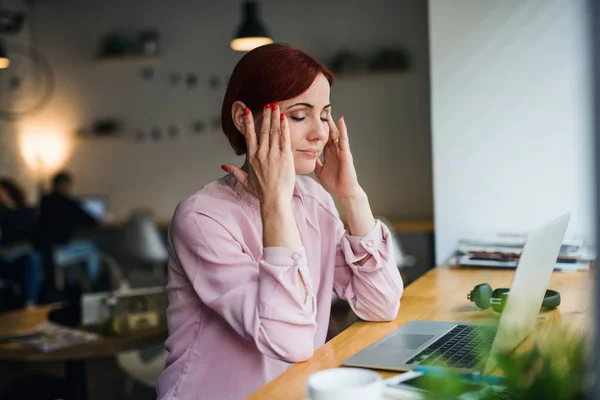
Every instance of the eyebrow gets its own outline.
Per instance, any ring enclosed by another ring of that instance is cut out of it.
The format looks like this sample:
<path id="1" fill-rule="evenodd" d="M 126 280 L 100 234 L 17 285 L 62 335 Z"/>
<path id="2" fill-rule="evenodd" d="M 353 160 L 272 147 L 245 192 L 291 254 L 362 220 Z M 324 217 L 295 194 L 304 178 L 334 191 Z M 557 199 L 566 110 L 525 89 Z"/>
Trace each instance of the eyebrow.
<path id="1" fill-rule="evenodd" d="M 313 109 L 314 107 L 315 106 L 309 103 L 305 103 L 301 102 L 292 105 L 287 108 L 288 110 L 291 108 L 298 106 L 302 106 Z M 325 109 L 331 107 L 331 104 L 329 104 L 322 108 Z"/>

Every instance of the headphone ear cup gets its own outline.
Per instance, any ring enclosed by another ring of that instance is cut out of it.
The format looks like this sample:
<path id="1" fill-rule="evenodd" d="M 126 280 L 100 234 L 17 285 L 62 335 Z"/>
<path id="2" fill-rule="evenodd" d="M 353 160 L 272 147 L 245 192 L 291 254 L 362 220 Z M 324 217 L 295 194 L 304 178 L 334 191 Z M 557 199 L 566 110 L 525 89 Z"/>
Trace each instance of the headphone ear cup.
<path id="1" fill-rule="evenodd" d="M 490 285 L 486 283 L 480 284 L 475 286 L 474 288 L 467 297 L 470 300 L 475 303 L 476 306 L 481 309 L 486 309 L 490 307 L 490 299 L 492 295 L 492 289 Z"/>

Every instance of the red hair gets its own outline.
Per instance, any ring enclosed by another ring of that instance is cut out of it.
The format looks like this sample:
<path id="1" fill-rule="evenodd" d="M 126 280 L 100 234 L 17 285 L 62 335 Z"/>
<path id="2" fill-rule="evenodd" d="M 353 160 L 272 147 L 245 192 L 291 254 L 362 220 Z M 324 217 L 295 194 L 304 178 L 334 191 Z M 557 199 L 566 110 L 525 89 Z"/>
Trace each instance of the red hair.
<path id="1" fill-rule="evenodd" d="M 303 51 L 281 44 L 270 44 L 258 47 L 244 55 L 233 70 L 224 98 L 221 117 L 222 128 L 237 156 L 245 154 L 247 150 L 245 139 L 233 123 L 232 112 L 232 106 L 235 101 L 242 101 L 253 113 L 261 112 L 265 104 L 293 98 L 305 92 L 312 84 L 319 74 L 323 74 L 332 86 L 335 77 L 332 72 Z"/>

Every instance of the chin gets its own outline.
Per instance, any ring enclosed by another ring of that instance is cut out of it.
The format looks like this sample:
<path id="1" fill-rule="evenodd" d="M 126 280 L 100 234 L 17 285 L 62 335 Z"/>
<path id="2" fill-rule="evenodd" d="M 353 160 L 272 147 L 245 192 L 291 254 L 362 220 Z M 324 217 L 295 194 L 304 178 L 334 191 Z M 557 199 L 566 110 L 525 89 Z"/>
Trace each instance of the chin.
<path id="1" fill-rule="evenodd" d="M 303 160 L 301 161 L 296 161 L 295 164 L 295 171 L 297 175 L 304 175 L 311 174 L 315 169 L 316 165 L 316 161 L 313 161 Z"/>

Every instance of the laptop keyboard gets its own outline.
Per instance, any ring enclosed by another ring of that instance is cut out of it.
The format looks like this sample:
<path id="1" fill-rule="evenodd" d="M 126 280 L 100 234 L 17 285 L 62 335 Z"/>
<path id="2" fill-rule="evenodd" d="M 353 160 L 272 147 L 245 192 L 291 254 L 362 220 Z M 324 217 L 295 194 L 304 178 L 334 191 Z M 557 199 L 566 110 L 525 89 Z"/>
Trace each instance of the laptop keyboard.
<path id="1" fill-rule="evenodd" d="M 436 365 L 459 368 L 474 368 L 485 362 L 489 354 L 498 327 L 492 326 L 462 325 L 458 325 L 407 362 L 407 364 L 418 363 L 422 365 Z"/>

